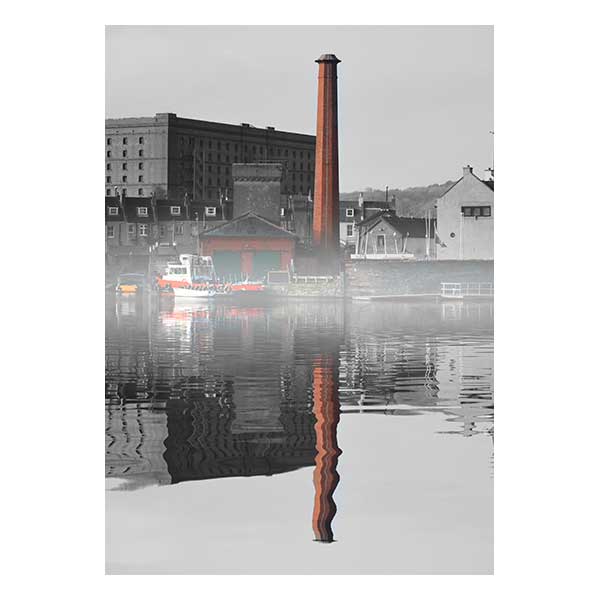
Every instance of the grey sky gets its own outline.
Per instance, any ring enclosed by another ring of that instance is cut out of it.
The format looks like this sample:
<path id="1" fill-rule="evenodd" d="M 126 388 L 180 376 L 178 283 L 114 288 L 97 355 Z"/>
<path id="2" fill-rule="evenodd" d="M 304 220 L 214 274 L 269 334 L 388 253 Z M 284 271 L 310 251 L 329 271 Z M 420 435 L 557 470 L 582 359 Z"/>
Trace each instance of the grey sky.
<path id="1" fill-rule="evenodd" d="M 178 116 L 232 123 L 248 122 L 259 127 L 270 125 L 282 130 L 315 133 L 316 121 L 317 65 L 313 62 L 321 53 L 333 52 L 342 60 L 339 69 L 340 191 L 351 191 L 365 188 L 404 187 L 443 182 L 460 177 L 463 164 L 472 164 L 479 176 L 492 162 L 493 98 L 493 30 L 492 26 L 323 27 L 238 27 L 110 26 L 106 34 L 106 117 L 151 116 L 158 112 L 175 112 Z"/>

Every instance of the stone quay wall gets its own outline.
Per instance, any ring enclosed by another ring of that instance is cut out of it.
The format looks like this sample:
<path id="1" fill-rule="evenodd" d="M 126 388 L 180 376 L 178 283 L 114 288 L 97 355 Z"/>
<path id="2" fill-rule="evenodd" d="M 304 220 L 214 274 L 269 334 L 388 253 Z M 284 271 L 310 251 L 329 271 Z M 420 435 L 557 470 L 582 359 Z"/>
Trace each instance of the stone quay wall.
<path id="1" fill-rule="evenodd" d="M 434 260 L 426 261 L 418 260 L 410 261 L 388 260 L 350 260 L 345 262 L 345 297 L 400 295 L 439 294 L 442 282 L 465 283 L 485 283 L 494 281 L 494 262 L 490 260 Z"/>

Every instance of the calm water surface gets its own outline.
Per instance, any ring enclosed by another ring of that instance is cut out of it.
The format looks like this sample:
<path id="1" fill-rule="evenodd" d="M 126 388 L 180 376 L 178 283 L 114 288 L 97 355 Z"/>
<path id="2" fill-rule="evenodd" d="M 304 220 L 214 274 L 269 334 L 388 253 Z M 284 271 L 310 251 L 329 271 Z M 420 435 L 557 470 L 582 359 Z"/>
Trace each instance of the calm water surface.
<path id="1" fill-rule="evenodd" d="M 109 297 L 106 306 L 106 481 L 107 573 L 491 573 L 493 569 L 493 305 L 489 303 L 360 303 L 284 301 L 259 305 L 152 303 Z"/>

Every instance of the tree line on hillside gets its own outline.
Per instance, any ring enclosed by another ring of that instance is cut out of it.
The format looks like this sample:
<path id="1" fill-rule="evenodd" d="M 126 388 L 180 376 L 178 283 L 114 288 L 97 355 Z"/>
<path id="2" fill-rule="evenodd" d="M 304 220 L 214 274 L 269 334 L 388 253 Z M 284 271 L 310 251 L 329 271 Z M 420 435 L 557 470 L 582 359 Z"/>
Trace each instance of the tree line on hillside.
<path id="1" fill-rule="evenodd" d="M 434 209 L 437 199 L 443 195 L 455 182 L 453 181 L 448 181 L 441 184 L 433 184 L 428 186 L 414 187 L 403 189 L 388 189 L 388 202 L 393 205 L 395 200 L 396 212 L 398 216 L 419 217 L 424 217 L 428 209 Z M 362 193 L 365 201 L 385 201 L 385 190 L 367 188 Z M 360 192 L 356 191 L 354 192 L 340 193 L 340 200 L 354 200 L 358 199 Z"/>

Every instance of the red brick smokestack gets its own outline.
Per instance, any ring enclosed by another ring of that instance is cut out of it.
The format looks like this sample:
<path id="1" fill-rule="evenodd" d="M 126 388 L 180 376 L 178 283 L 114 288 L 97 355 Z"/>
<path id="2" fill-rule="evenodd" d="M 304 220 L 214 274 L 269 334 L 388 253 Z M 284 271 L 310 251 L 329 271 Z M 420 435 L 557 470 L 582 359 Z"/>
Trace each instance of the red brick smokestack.
<path id="1" fill-rule="evenodd" d="M 318 84 L 317 130 L 316 143 L 314 201 L 313 230 L 313 245 L 319 253 L 324 268 L 329 271 L 339 272 L 339 178 L 338 155 L 337 90 L 337 65 L 340 61 L 334 54 L 324 54 L 314 62 L 319 63 Z"/>

